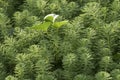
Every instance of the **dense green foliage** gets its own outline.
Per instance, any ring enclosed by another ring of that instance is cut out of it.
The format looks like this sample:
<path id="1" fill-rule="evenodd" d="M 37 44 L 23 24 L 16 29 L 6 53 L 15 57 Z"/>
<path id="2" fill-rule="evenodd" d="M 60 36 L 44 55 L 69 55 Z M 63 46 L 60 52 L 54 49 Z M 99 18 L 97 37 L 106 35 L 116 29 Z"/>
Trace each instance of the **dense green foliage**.
<path id="1" fill-rule="evenodd" d="M 120 0 L 0 0 L 0 80 L 120 80 Z M 38 25 L 43 22 L 44 16 L 53 13 L 60 15 L 55 21 L 59 21 L 70 20 L 67 24 L 57 28 L 52 25 L 49 25 L 50 27 L 44 31 L 31 29 L 32 26 Z"/>

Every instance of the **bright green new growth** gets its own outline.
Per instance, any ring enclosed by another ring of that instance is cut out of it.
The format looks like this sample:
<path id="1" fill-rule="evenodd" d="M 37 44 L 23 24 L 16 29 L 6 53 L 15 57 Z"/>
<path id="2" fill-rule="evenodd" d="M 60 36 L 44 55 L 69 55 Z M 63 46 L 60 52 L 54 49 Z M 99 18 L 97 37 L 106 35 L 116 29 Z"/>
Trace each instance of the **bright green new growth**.
<path id="1" fill-rule="evenodd" d="M 36 25 L 31 27 L 31 29 L 39 30 L 43 31 L 47 31 L 50 26 L 57 28 L 59 28 L 68 23 L 68 21 L 63 21 L 57 22 L 55 21 L 56 19 L 59 15 L 53 14 L 48 14 L 48 15 L 44 17 L 44 21 L 42 23 L 38 24 L 36 24 Z"/>
<path id="2" fill-rule="evenodd" d="M 95 75 L 96 79 L 97 80 L 111 80 L 113 78 L 109 76 L 111 75 L 110 74 L 106 72 L 102 71 L 100 72 L 99 72 Z"/>

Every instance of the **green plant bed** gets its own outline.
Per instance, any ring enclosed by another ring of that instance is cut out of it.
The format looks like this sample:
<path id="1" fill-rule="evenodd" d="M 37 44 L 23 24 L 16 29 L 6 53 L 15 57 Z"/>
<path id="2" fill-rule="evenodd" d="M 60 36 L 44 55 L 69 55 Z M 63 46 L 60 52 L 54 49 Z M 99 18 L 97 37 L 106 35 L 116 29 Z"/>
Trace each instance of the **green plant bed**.
<path id="1" fill-rule="evenodd" d="M 20 0 L 22 1 L 16 0 L 0 0 L 0 80 L 120 80 L 120 14 L 120 0 Z"/>

